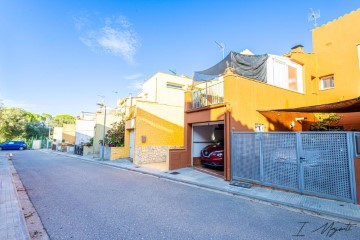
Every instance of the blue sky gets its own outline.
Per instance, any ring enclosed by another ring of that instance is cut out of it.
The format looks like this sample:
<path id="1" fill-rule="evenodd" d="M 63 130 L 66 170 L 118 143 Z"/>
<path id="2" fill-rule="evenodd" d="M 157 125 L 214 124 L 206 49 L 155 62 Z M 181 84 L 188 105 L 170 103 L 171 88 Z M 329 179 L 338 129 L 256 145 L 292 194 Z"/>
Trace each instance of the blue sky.
<path id="1" fill-rule="evenodd" d="M 206 69 L 221 60 L 222 55 L 214 40 L 226 44 L 225 52 L 249 49 L 256 54 L 272 53 L 280 55 L 289 51 L 291 47 L 297 44 L 303 44 L 306 51 L 311 51 L 311 25 L 308 21 L 308 13 L 310 8 L 321 11 L 321 16 L 318 20 L 319 25 L 323 24 L 360 7 L 359 1 L 321 0 L 286 1 L 197 0 L 151 1 L 106 1 L 64 0 L 60 1 L 30 0 L 0 0 L 0 98 L 7 107 L 20 107 L 36 113 L 65 114 L 77 115 L 82 111 L 93 111 L 97 109 L 96 103 L 101 101 L 100 95 L 105 96 L 105 103 L 110 106 L 114 106 L 117 98 L 139 93 L 142 82 L 159 71 L 166 72 L 170 69 L 192 77 L 193 71 Z"/>

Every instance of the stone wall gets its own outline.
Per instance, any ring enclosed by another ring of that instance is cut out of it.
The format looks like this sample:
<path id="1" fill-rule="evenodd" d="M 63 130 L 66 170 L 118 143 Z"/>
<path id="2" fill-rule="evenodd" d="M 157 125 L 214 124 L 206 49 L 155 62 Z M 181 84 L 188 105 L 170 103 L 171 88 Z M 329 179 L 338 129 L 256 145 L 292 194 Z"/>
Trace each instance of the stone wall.
<path id="1" fill-rule="evenodd" d="M 141 146 L 139 147 L 135 147 L 135 156 L 134 163 L 137 164 L 157 163 L 168 162 L 169 156 L 169 150 L 171 149 L 175 149 L 184 148 L 181 146 Z"/>

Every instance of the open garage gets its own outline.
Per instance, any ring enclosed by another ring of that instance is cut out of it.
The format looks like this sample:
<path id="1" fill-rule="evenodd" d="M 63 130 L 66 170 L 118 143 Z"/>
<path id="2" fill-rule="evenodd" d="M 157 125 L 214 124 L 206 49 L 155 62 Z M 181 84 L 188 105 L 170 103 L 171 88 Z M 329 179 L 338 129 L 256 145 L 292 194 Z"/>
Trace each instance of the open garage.
<path id="1" fill-rule="evenodd" d="M 198 170 L 217 176 L 222 177 L 224 176 L 224 121 L 218 121 L 216 122 L 212 122 L 200 123 L 192 124 L 192 166 Z"/>

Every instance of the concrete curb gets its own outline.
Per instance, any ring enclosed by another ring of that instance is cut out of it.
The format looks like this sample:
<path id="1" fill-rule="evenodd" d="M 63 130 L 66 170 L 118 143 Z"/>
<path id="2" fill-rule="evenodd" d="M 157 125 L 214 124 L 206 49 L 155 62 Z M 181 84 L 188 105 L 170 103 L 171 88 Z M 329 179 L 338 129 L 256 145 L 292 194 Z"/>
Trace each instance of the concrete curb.
<path id="1" fill-rule="evenodd" d="M 360 223 L 360 217 L 354 217 L 325 210 L 326 209 L 319 209 L 315 207 L 313 208 L 305 206 L 294 204 L 289 202 L 271 199 L 264 197 L 251 194 L 237 192 L 229 189 L 223 189 L 223 188 L 210 185 L 182 179 L 177 178 L 165 175 L 165 173 L 159 173 L 151 172 L 137 168 L 126 167 L 117 165 L 102 161 L 96 160 L 87 159 L 81 156 L 71 155 L 65 154 L 67 153 L 53 152 L 40 150 L 40 151 L 65 156 L 72 158 L 76 158 L 85 161 L 108 166 L 115 167 L 121 169 L 135 172 L 169 180 L 191 185 L 199 187 L 231 194 L 256 200 L 272 204 L 276 204 L 282 206 L 288 207 L 305 211 L 309 214 L 315 214 L 320 216 L 329 217 L 334 217 L 353 222 Z"/>

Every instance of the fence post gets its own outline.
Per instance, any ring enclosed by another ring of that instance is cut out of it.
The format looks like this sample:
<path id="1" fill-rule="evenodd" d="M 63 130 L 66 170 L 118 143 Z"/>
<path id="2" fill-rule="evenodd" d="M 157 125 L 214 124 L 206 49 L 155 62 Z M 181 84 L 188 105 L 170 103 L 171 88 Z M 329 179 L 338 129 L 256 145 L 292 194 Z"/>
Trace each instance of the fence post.
<path id="1" fill-rule="evenodd" d="M 259 162 L 260 178 L 260 182 L 263 183 L 264 181 L 264 167 L 263 150 L 263 136 L 262 132 L 258 132 L 260 133 L 255 133 L 255 138 L 256 140 L 256 135 L 259 134 L 259 151 L 260 151 L 259 156 L 260 160 L 259 158 L 260 164 Z"/>
<path id="2" fill-rule="evenodd" d="M 354 160 L 355 154 L 354 150 L 355 138 L 355 133 L 353 132 L 349 132 L 351 133 L 346 133 L 347 135 L 347 143 L 348 155 L 349 163 L 348 161 L 349 167 L 349 171 L 350 185 L 351 197 L 354 203 L 356 204 L 357 201 L 356 196 L 356 186 L 355 173 Z"/>
<path id="3" fill-rule="evenodd" d="M 301 133 L 299 132 L 296 133 L 296 152 L 298 171 L 298 185 L 300 192 L 303 192 L 304 190 L 304 173 L 301 159 L 303 154 L 302 142 Z"/>

